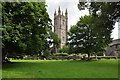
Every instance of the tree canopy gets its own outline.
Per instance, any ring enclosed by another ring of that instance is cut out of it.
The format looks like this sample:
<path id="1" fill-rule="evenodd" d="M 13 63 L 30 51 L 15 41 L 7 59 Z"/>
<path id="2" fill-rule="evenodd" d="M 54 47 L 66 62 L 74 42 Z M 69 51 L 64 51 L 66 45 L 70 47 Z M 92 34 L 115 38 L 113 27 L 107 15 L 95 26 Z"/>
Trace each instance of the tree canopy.
<path id="1" fill-rule="evenodd" d="M 114 28 L 115 22 L 119 20 L 117 19 L 120 19 L 120 2 L 79 2 L 78 6 L 79 10 L 82 10 L 86 8 L 89 10 L 90 16 L 91 14 L 94 18 L 94 24 L 96 24 L 97 28 L 96 30 L 101 37 L 98 38 L 101 44 L 103 42 L 101 41 L 105 41 L 103 43 L 107 44 L 105 45 L 107 46 L 112 40 L 111 35 L 112 31 Z"/>
<path id="2" fill-rule="evenodd" d="M 106 41 L 106 36 L 108 36 L 108 34 L 102 34 L 98 31 L 100 30 L 105 31 L 96 25 L 99 23 L 96 24 L 95 18 L 93 16 L 89 15 L 90 16 L 85 16 L 80 18 L 80 19 L 77 23 L 77 24 L 72 26 L 69 32 L 69 36 L 70 36 L 68 43 L 69 43 L 71 52 L 74 53 L 84 53 L 88 54 L 88 57 L 90 57 L 90 54 L 94 53 L 95 54 L 100 52 L 104 50 L 104 48 L 108 45 Z"/>
<path id="3" fill-rule="evenodd" d="M 95 16 L 103 16 L 101 17 L 107 16 L 108 18 L 108 20 L 116 21 L 120 16 L 120 8 L 119 10 L 120 6 L 120 2 L 79 2 L 78 6 L 79 10 L 82 10 L 86 8 L 89 9 L 90 14 L 91 14 Z"/>
<path id="4" fill-rule="evenodd" d="M 3 56 L 7 55 L 5 54 L 11 54 L 12 56 L 12 53 L 18 54 L 19 53 L 24 53 L 32 55 L 35 54 L 48 53 L 50 48 L 51 43 L 48 41 L 51 32 L 52 26 L 51 19 L 50 19 L 48 14 L 46 8 L 45 2 L 11 2 L 3 2 L 2 5 L 2 21 L 3 25 L 2 26 L 3 34 L 2 39 L 3 47 Z"/>
<path id="5" fill-rule="evenodd" d="M 96 22 L 98 23 L 102 23 L 97 26 L 105 29 L 102 29 L 105 31 L 100 33 L 104 34 L 108 34 L 108 38 L 106 38 L 109 44 L 110 42 L 111 39 L 110 39 L 112 31 L 114 28 L 115 22 L 119 20 L 117 19 L 120 19 L 120 2 L 79 2 L 78 6 L 79 10 L 82 10 L 86 8 L 88 9 L 90 14 L 96 18 Z"/>
<path id="6" fill-rule="evenodd" d="M 90 15 L 88 16 L 81 17 L 79 21 L 78 20 L 77 24 L 72 26 L 69 32 L 69 36 L 70 36 L 68 43 L 68 44 L 70 47 L 70 52 L 73 53 L 87 53 L 89 58 L 90 56 L 90 54 L 93 53 L 98 53 L 104 50 L 112 40 L 111 36 L 112 30 L 115 28 L 113 27 L 115 23 L 120 17 L 120 9 L 119 11 L 120 6 L 120 2 L 79 2 L 78 6 L 79 10 L 82 10 L 86 8 L 89 10 Z"/>

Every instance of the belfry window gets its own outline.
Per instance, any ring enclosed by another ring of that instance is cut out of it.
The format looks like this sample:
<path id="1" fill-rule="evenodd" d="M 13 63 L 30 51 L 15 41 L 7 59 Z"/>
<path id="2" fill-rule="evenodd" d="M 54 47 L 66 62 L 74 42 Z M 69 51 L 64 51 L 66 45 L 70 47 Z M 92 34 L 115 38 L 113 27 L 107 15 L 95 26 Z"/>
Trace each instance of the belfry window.
<path id="1" fill-rule="evenodd" d="M 65 37 L 63 37 L 63 42 L 65 39 Z"/>
<path id="2" fill-rule="evenodd" d="M 64 25 L 64 20 L 62 21 L 63 23 L 62 24 Z"/>

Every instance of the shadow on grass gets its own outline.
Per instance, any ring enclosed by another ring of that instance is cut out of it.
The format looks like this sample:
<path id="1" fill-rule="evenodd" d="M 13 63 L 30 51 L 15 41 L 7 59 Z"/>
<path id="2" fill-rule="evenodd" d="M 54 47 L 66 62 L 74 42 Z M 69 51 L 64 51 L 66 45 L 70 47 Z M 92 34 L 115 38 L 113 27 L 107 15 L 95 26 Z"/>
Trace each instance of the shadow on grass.
<path id="1" fill-rule="evenodd" d="M 26 65 L 31 66 L 32 64 L 35 65 L 33 64 L 38 64 L 38 63 L 30 62 L 11 62 L 3 64 L 2 65 L 2 69 L 6 69 L 10 68 L 8 69 L 12 68 L 10 69 L 15 68 L 24 67 Z M 39 64 L 43 64 L 41 63 L 39 63 Z"/>
<path id="2" fill-rule="evenodd" d="M 8 62 L 10 63 L 6 63 L 2 64 L 2 69 L 15 68 L 19 66 L 12 66 L 15 64 L 20 64 L 17 62 Z"/>

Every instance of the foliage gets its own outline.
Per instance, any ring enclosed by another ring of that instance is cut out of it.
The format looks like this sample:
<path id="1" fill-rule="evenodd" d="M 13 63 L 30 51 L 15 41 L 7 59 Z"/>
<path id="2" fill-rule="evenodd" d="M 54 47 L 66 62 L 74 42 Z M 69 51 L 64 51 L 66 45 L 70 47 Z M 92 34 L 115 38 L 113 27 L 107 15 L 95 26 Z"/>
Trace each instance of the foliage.
<path id="1" fill-rule="evenodd" d="M 109 36 L 106 36 L 106 43 L 110 44 L 108 43 L 110 43 L 112 39 L 111 38 L 111 34 L 114 27 L 113 27 L 116 21 L 118 21 L 118 20 L 120 17 L 120 8 L 119 10 L 120 6 L 120 2 L 79 2 L 78 7 L 81 11 L 82 10 L 86 8 L 89 9 L 90 14 L 96 18 L 96 20 L 95 20 L 98 27 L 104 28 L 102 30 L 104 31 L 99 30 L 100 33 L 102 34 L 106 34 Z M 97 23 L 101 23 L 102 24 L 97 24 Z"/>
<path id="2" fill-rule="evenodd" d="M 52 44 L 55 44 L 57 48 L 60 48 L 60 42 L 61 42 L 59 37 L 58 39 L 58 35 L 49 29 L 49 40 L 50 38 L 49 42 Z"/>
<path id="3" fill-rule="evenodd" d="M 51 31 L 52 26 L 51 21 L 47 12 L 45 3 L 43 2 L 9 2 L 3 2 L 2 5 L 2 19 L 3 27 L 2 25 L 3 35 L 2 39 L 3 49 L 3 57 L 7 55 L 7 54 L 16 53 L 16 54 L 21 53 L 32 54 L 30 55 L 38 54 L 42 54 L 49 53 L 50 45 L 51 45 L 49 41 L 48 41 Z M 52 39 L 53 35 L 51 38 Z"/>
<path id="4" fill-rule="evenodd" d="M 70 45 L 70 49 L 72 53 L 86 53 L 88 54 L 88 58 L 90 58 L 90 54 L 95 53 L 93 54 L 99 53 L 99 52 L 104 50 L 104 49 L 108 44 L 107 45 L 107 41 L 106 39 L 108 35 L 109 37 L 109 34 L 103 34 L 100 32 L 98 31 L 105 31 L 104 29 L 99 26 L 96 25 L 100 24 L 102 23 L 96 23 L 95 20 L 97 18 L 92 17 L 94 16 L 88 15 L 90 16 L 85 16 L 80 18 L 80 19 L 77 23 L 76 25 L 72 26 L 69 32 L 69 36 L 70 36 L 68 43 Z"/>
<path id="5" fill-rule="evenodd" d="M 69 53 L 69 46 L 65 45 L 61 50 L 60 48 L 60 52 L 65 53 Z"/>
<path id="6" fill-rule="evenodd" d="M 120 6 L 120 2 L 79 2 L 78 7 L 81 11 L 82 10 L 86 8 L 89 9 L 90 13 L 91 14 L 95 16 L 101 16 L 101 18 L 104 17 L 108 17 L 108 19 L 106 20 L 111 21 L 109 20 L 116 21 L 120 16 L 120 8 L 119 10 Z"/>
<path id="7" fill-rule="evenodd" d="M 68 56 L 68 54 L 66 53 L 55 53 L 54 56 Z"/>
<path id="8" fill-rule="evenodd" d="M 78 23 L 71 28 L 70 33 L 71 38 L 69 42 L 70 42 L 70 49 L 72 53 L 84 52 L 89 54 L 90 53 L 97 53 L 95 52 L 101 53 L 108 44 L 112 41 L 111 34 L 114 27 L 113 27 L 116 21 L 119 19 L 120 15 L 120 2 L 79 2 L 78 6 L 79 10 L 84 10 L 86 8 L 88 9 L 90 14 L 93 17 L 91 18 L 85 18 L 81 20 L 83 21 L 78 21 Z M 77 26 L 84 26 L 86 29 L 87 30 L 83 29 L 78 29 L 81 28 Z M 88 49 L 83 49 L 86 47 L 82 47 L 86 45 L 87 46 L 87 44 L 92 45 L 87 47 Z M 84 40 L 83 37 L 84 36 L 85 36 L 88 35 Z M 80 44 L 80 43 L 85 43 L 81 45 Z M 88 26 L 88 27 L 85 27 L 85 25 Z M 89 26 L 91 26 L 90 29 L 89 28 Z M 82 34 L 80 33 L 81 31 L 82 33 Z M 82 39 L 83 39 L 83 40 L 79 40 Z M 89 36 L 90 35 L 90 38 Z M 90 39 L 87 39 L 88 38 Z M 88 42 L 86 43 L 85 42 Z M 92 46 L 93 45 L 95 46 Z"/>

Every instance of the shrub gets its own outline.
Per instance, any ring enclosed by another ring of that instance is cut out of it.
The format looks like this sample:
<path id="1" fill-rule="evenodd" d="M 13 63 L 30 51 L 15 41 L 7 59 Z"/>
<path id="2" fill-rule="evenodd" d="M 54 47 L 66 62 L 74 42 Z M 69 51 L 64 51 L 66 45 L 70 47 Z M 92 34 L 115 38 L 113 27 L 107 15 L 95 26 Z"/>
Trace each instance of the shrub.
<path id="1" fill-rule="evenodd" d="M 100 56 L 97 58 L 106 59 L 117 59 L 119 57 L 115 56 Z"/>
<path id="2" fill-rule="evenodd" d="M 69 51 L 69 47 L 68 46 L 64 46 L 61 50 L 60 48 L 60 52 L 64 53 L 68 53 Z"/>
<path id="3" fill-rule="evenodd" d="M 68 54 L 66 53 L 58 53 L 54 54 L 54 56 L 68 56 Z"/>

